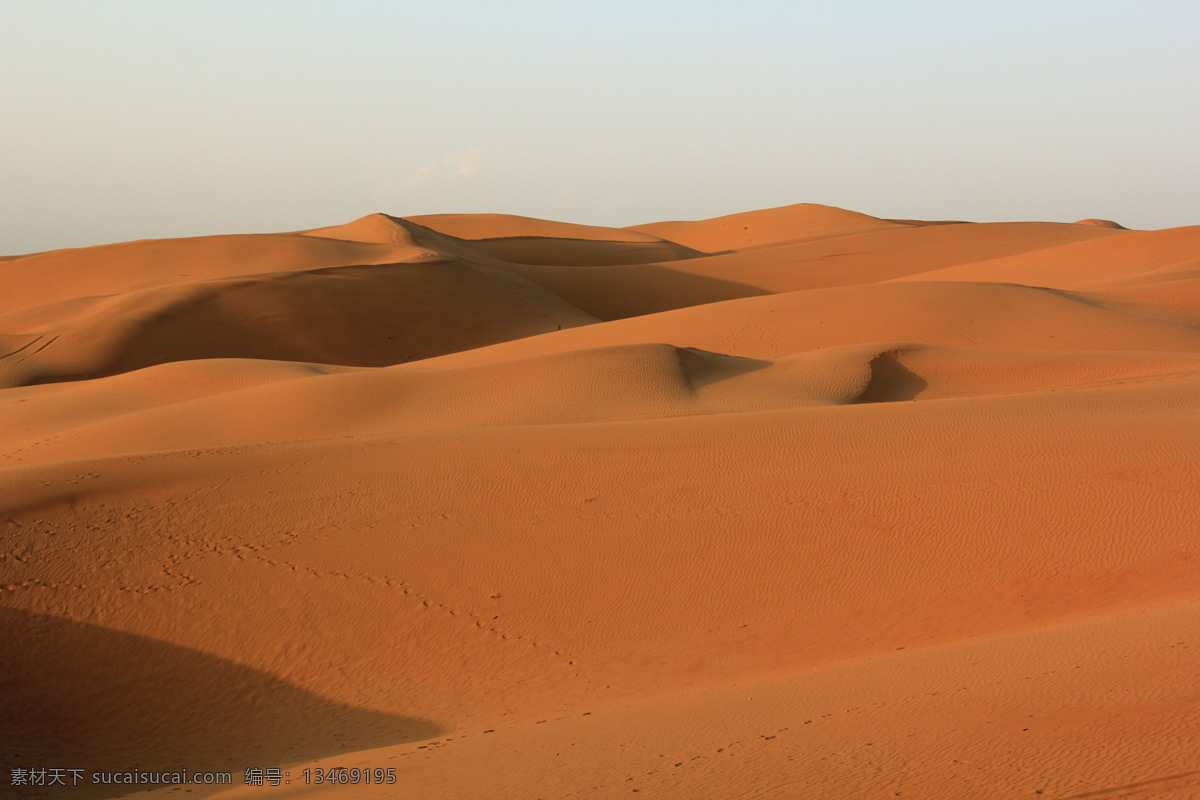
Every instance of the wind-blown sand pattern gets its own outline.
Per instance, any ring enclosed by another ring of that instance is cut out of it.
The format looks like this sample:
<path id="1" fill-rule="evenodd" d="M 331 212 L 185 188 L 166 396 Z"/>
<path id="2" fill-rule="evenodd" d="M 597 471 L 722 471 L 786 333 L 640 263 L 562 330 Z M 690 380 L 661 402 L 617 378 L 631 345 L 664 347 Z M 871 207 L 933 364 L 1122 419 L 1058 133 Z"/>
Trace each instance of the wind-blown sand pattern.
<path id="1" fill-rule="evenodd" d="M 1180 798 L 1200 793 L 1200 227 L 1134 232 L 1109 221 L 974 223 L 885 220 L 827 206 L 797 205 L 696 222 L 660 222 L 620 230 L 500 215 L 371 216 L 343 225 L 301 232 L 133 242 L 0 260 L 0 610 L 5 648 L 0 681 L 0 767 L 232 771 L 237 786 L 158 788 L 142 797 L 444 798 Z M 394 785 L 305 784 L 304 768 L 394 768 Z M 242 787 L 247 767 L 286 769 L 291 785 Z M 131 787 L 82 785 L 28 796 L 119 797 Z"/>

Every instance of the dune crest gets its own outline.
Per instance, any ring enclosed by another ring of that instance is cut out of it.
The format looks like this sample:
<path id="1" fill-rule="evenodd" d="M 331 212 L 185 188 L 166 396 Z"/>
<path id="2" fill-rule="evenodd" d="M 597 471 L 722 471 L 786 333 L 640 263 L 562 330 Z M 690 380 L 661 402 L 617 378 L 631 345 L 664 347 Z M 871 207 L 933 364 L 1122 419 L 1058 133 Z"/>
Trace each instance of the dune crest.
<path id="1" fill-rule="evenodd" d="M 831 206 L 807 203 L 801 203 L 777 208 L 733 214 L 700 221 L 688 222 L 682 221 L 660 222 L 633 226 L 628 230 L 652 234 L 709 253 L 767 245 L 818 235 L 851 232 L 877 228 L 896 227 L 907 223 L 894 222 Z"/>
<path id="2" fill-rule="evenodd" d="M 608 228 L 500 214 L 369 215 L 344 224 L 287 233 L 149 240 L 0 259 L 0 634 L 11 647 L 0 672 L 0 766 L 229 770 L 233 785 L 186 787 L 208 798 L 734 798 L 1189 797 L 1197 785 L 1196 624 L 1200 617 L 1200 227 L 1133 232 L 1109 221 L 994 223 L 889 219 L 807 203 L 701 220 Z M 392 769 L 392 783 L 305 782 L 304 769 Z M 290 771 L 292 784 L 244 786 L 247 766 Z M 132 787 L 75 786 L 78 798 L 133 797 Z M 179 797 L 178 788 L 140 786 L 138 798 Z"/>
<path id="3" fill-rule="evenodd" d="M 1111 220 L 1101 219 L 1089 218 L 1076 221 L 1074 224 L 1085 225 L 1108 228 L 1126 230 L 1127 228 Z"/>

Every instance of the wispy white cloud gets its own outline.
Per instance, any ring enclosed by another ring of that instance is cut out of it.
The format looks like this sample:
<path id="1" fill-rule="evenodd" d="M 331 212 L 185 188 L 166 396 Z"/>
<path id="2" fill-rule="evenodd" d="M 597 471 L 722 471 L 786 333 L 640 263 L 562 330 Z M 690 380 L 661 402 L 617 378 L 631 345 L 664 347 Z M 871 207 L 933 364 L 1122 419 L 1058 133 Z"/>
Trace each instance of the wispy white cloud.
<path id="1" fill-rule="evenodd" d="M 475 146 L 461 152 L 447 155 L 444 160 L 445 164 L 454 167 L 458 175 L 468 177 L 474 175 L 483 167 L 483 152 L 482 148 Z"/>
<path id="2" fill-rule="evenodd" d="M 388 180 L 388 189 L 409 189 L 434 184 L 444 183 L 461 178 L 469 178 L 477 174 L 483 168 L 484 152 L 480 146 L 474 146 L 462 151 L 448 154 L 439 162 L 435 161 L 421 164 L 405 179 L 401 180 L 394 178 Z"/>
<path id="3" fill-rule="evenodd" d="M 473 146 L 464 150 L 447 154 L 441 159 L 421 164 L 409 174 L 394 174 L 383 179 L 377 186 L 375 192 L 377 199 L 386 200 L 402 197 L 417 189 L 431 190 L 448 189 L 460 182 L 471 180 L 485 168 L 485 150 L 479 146 Z"/>
<path id="4" fill-rule="evenodd" d="M 404 187 L 416 187 L 428 183 L 433 178 L 437 168 L 435 164 L 423 164 L 415 170 L 409 178 L 404 183 Z"/>

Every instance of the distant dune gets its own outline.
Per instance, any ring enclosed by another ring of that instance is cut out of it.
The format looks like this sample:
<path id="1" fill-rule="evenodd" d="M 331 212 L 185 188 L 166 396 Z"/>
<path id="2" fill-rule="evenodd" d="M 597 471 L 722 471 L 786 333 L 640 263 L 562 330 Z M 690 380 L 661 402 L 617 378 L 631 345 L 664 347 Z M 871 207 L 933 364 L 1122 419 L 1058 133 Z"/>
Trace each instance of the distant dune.
<path id="1" fill-rule="evenodd" d="M 6 650 L 0 674 L 0 783 L 18 769 L 230 771 L 234 785 L 163 788 L 85 783 L 66 790 L 5 785 L 4 796 L 257 798 L 1008 798 L 1200 797 L 1200 527 L 1200 226 L 1135 232 L 1110 221 L 990 223 L 885 219 L 822 205 L 802 204 L 702 220 L 607 228 L 497 214 L 365 217 L 342 225 L 288 233 L 152 240 L 0 258 L 0 618 Z M 243 786 L 248 767 L 284 769 L 290 784 Z"/>

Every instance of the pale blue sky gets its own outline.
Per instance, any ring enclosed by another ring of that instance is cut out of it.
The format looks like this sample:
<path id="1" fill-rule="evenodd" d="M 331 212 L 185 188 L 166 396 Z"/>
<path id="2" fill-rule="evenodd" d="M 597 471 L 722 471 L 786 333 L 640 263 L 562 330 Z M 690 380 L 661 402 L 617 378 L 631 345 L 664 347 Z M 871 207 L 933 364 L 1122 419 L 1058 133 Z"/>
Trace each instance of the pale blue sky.
<path id="1" fill-rule="evenodd" d="M 1200 2 L 913 1 L 694 2 L 395 2 L 278 0 L 0 0 L 0 254 L 141 238 L 300 229 L 343 222 L 376 210 L 396 214 L 492 211 L 610 225 L 710 216 L 796 202 L 823 202 L 882 216 L 989 220 L 1111 218 L 1133 227 L 1157 228 L 1200 223 Z"/>

